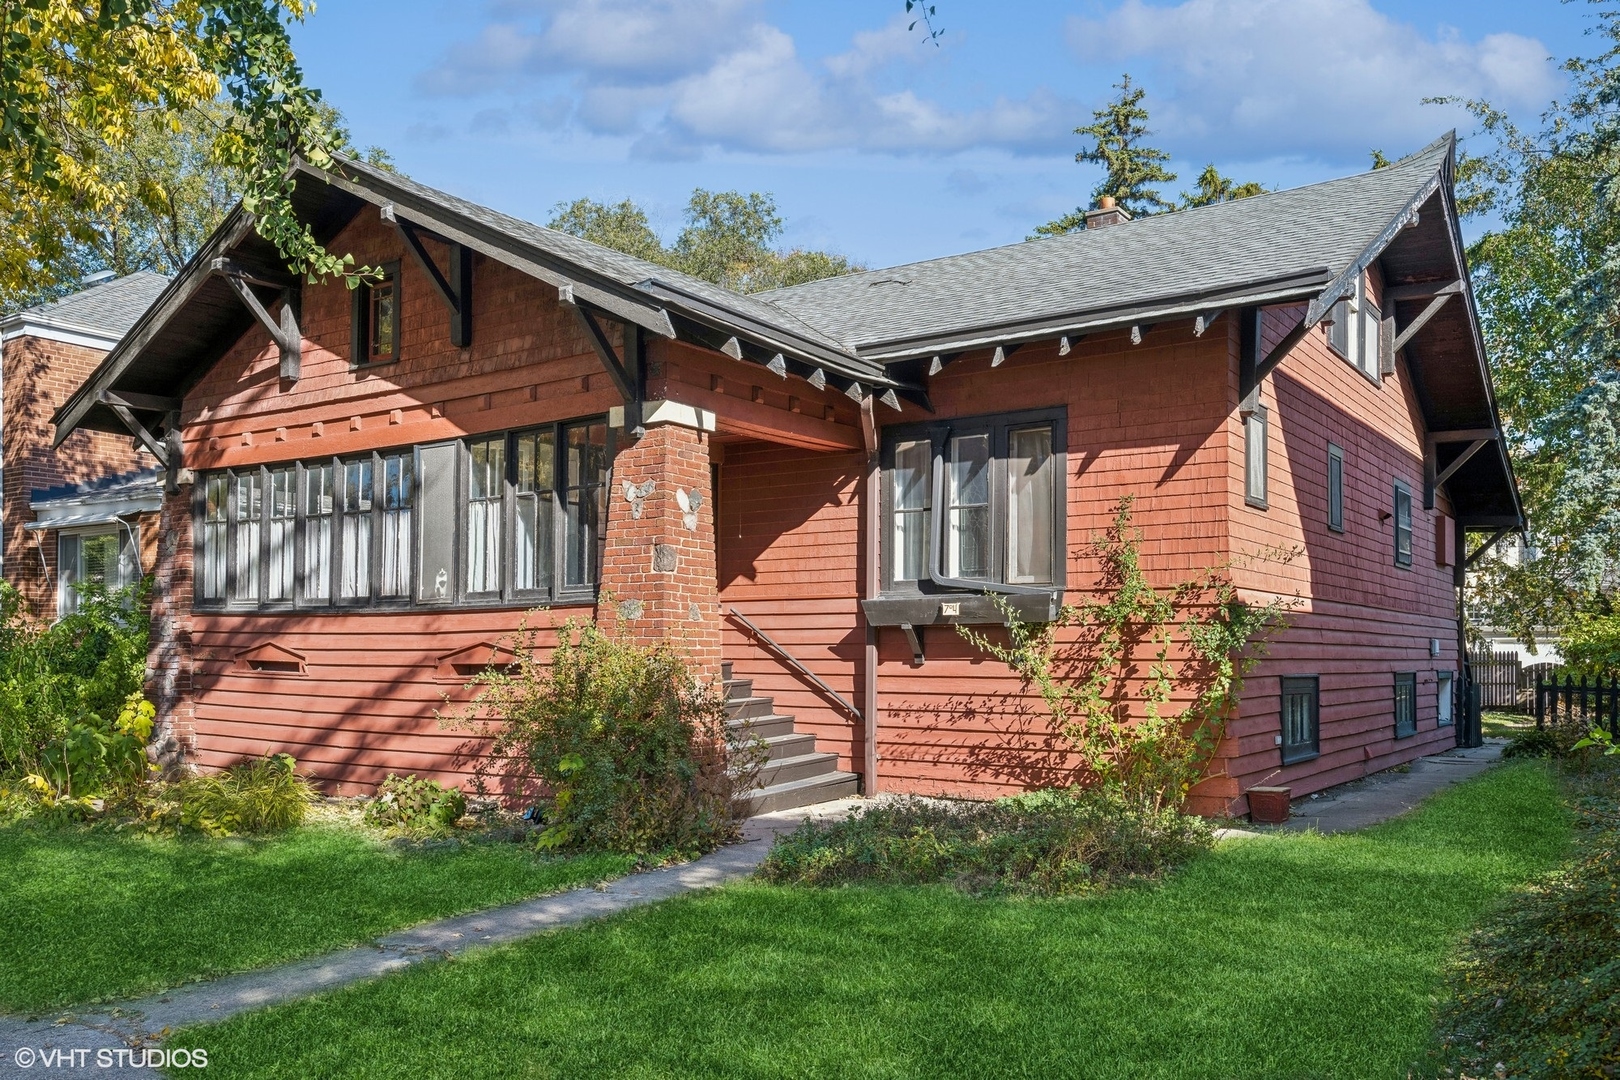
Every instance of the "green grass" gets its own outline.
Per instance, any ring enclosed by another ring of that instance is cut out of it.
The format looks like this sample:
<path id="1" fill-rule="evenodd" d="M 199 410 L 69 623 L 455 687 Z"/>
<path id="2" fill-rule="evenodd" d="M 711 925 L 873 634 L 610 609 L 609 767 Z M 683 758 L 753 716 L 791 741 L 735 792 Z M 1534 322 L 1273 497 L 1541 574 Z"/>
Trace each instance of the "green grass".
<path id="1" fill-rule="evenodd" d="M 630 868 L 625 857 L 542 858 L 518 844 L 390 847 L 349 826 L 312 825 L 267 839 L 174 839 L 60 828 L 0 827 L 0 1010 L 23 1011 L 140 994 L 204 977 L 273 964 L 355 943 L 425 920 L 485 907 L 619 874 Z"/>
<path id="2" fill-rule="evenodd" d="M 1533 715 L 1485 711 L 1481 715 L 1482 736 L 1489 738 L 1510 738 L 1515 734 L 1535 727 L 1535 721 Z"/>
<path id="3" fill-rule="evenodd" d="M 1514 886 L 1555 863 L 1566 850 L 1571 826 L 1543 762 L 1502 766 L 1438 797 L 1413 814 L 1360 835 L 1289 835 L 1227 841 L 1156 888 L 1131 888 L 1080 900 L 977 900 L 946 887 L 780 887 L 749 883 L 703 894 L 174 1036 L 173 1045 L 207 1047 L 211 1067 L 234 1077 L 585 1076 L 880 1077 L 1401 1077 L 1427 1046 L 1443 962 L 1470 925 Z"/>

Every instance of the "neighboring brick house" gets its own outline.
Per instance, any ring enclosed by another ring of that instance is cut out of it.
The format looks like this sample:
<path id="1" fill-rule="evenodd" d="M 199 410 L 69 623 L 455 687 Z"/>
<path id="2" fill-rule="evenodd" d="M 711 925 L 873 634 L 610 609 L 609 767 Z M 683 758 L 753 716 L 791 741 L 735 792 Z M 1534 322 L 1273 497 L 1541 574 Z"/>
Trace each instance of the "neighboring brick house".
<path id="1" fill-rule="evenodd" d="M 169 282 L 163 274 L 140 272 L 122 277 L 93 275 L 81 291 L 0 319 L 0 437 L 3 496 L 0 517 L 5 534 L 0 568 L 33 613 L 51 620 L 76 606 L 75 580 L 89 580 L 124 586 L 155 564 L 156 522 L 162 494 L 151 454 L 136 449 L 127 433 L 77 432 L 54 448 L 50 417 L 88 377 Z"/>
<path id="2" fill-rule="evenodd" d="M 238 211 L 55 418 L 59 433 L 133 430 L 164 451 L 169 469 L 151 666 L 167 758 L 215 768 L 242 754 L 286 749 L 335 790 L 375 784 L 388 770 L 462 779 L 480 745 L 436 722 L 436 709 L 529 623 L 594 612 L 642 640 L 674 640 L 729 684 L 737 713 L 769 738 L 764 805 L 809 801 L 853 788 L 984 795 L 1071 778 L 1074 764 L 1015 677 L 962 640 L 952 624 L 1000 622 L 984 591 L 1000 591 L 1031 620 L 1092 589 L 1098 569 L 1085 544 L 1133 494 L 1147 572 L 1161 582 L 1231 561 L 1244 590 L 1304 601 L 1251 678 L 1195 805 L 1241 813 L 1249 786 L 1283 782 L 1300 795 L 1452 745 L 1458 701 L 1462 538 L 1467 530 L 1511 531 L 1524 523 L 1482 352 L 1453 201 L 1454 140 L 1450 135 L 1386 169 L 1295 190 L 1135 221 L 1110 207 L 1092 212 L 1082 232 L 746 297 L 355 163 L 299 171 L 296 206 L 320 239 L 386 275 L 352 292 L 340 282 L 298 286 Z M 1289 566 L 1244 561 L 1257 548 L 1300 547 Z"/>

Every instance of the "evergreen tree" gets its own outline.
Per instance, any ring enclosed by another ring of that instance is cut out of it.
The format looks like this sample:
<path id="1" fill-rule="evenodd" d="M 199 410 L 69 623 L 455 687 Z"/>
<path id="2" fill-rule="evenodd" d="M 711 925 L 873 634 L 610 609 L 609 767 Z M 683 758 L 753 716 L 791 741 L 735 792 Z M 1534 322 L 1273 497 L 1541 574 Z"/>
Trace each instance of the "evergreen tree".
<path id="1" fill-rule="evenodd" d="M 1220 173 L 1212 162 L 1199 174 L 1194 192 L 1183 192 L 1178 209 L 1186 209 L 1250 197 L 1265 193 L 1266 189 L 1257 182 L 1238 183 Z"/>
<path id="2" fill-rule="evenodd" d="M 1170 155 L 1143 142 L 1152 133 L 1146 126 L 1149 114 L 1142 102 L 1146 90 L 1133 84 L 1128 72 L 1115 87 L 1120 93 L 1094 114 L 1094 123 L 1076 128 L 1075 133 L 1092 139 L 1092 145 L 1076 154 L 1076 162 L 1102 166 L 1106 173 L 1091 193 L 1094 201 L 1111 196 L 1119 207 L 1137 217 L 1174 209 L 1174 205 L 1162 199 L 1157 185 L 1174 182 L 1177 176 L 1165 167 Z M 1084 228 L 1084 207 L 1037 228 L 1036 235 L 1058 235 Z"/>

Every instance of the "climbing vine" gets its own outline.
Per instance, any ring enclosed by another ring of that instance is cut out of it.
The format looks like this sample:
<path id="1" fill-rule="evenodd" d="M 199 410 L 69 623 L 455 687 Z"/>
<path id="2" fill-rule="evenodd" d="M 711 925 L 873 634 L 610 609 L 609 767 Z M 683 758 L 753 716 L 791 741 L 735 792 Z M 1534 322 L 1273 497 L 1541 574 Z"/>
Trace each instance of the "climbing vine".
<path id="1" fill-rule="evenodd" d="M 1276 598 L 1259 606 L 1240 599 L 1228 565 L 1207 569 L 1164 590 L 1150 584 L 1140 565 L 1141 530 L 1132 525 L 1132 496 L 1121 498 L 1112 525 L 1088 544 L 1102 564 L 1099 597 L 1063 607 L 1055 621 L 1025 623 L 1005 598 L 991 595 L 1006 623 L 1007 645 L 966 625 L 957 627 L 963 638 L 1007 665 L 1038 694 L 1081 764 L 1082 780 L 1156 810 L 1181 805 L 1212 757 L 1241 690 L 1243 677 L 1258 659 L 1268 633 L 1281 626 L 1297 599 Z M 1284 564 L 1297 555 L 1297 549 L 1271 549 L 1254 558 Z M 1080 631 L 1074 645 L 1059 642 L 1072 627 Z M 1173 659 L 1179 641 L 1186 655 Z"/>

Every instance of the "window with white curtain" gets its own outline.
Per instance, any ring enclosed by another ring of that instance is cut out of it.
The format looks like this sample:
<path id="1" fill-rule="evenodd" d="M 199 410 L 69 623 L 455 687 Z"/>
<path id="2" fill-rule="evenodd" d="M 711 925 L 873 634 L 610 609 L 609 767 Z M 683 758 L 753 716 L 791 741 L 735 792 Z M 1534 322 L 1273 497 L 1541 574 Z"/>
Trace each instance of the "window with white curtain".
<path id="1" fill-rule="evenodd" d="M 607 472 L 613 446 L 610 429 L 599 419 L 380 452 L 354 458 L 215 471 L 200 477 L 194 517 L 199 565 L 196 598 L 201 606 L 479 605 L 592 599 L 600 561 Z"/>
<path id="2" fill-rule="evenodd" d="M 885 591 L 910 592 L 934 588 L 941 579 L 1041 586 L 1061 582 L 1064 542 L 1063 409 L 900 426 L 886 433 L 883 451 L 883 578 Z"/>

